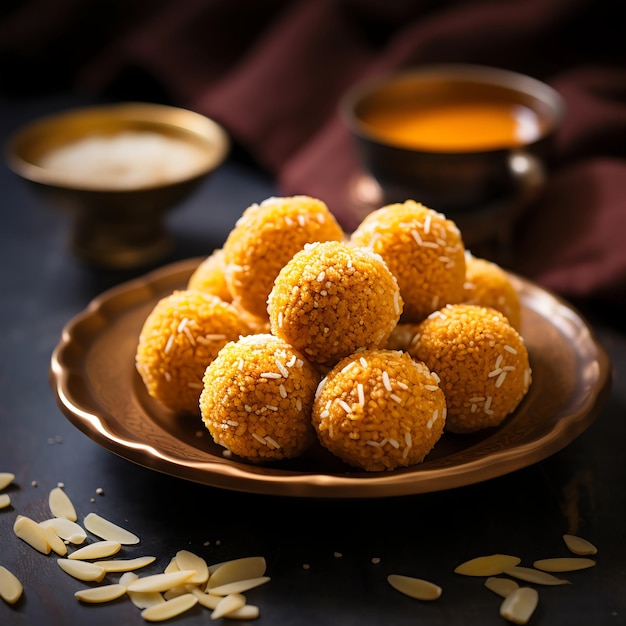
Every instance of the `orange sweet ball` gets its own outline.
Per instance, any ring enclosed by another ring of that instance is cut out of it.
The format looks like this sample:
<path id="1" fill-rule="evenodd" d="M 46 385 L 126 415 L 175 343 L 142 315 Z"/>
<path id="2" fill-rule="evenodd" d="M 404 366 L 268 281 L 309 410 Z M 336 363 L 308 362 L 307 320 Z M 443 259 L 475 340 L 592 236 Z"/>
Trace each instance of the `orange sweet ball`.
<path id="1" fill-rule="evenodd" d="M 198 401 L 202 387 L 202 380 L 206 367 L 217 355 L 220 349 L 229 341 L 238 339 L 240 335 L 249 333 L 249 329 L 234 307 L 213 295 L 190 290 L 176 291 L 160 300 L 147 317 L 142 327 L 136 352 L 136 367 L 149 394 L 167 408 L 176 412 L 199 415 Z"/>
<path id="2" fill-rule="evenodd" d="M 466 274 L 463 303 L 491 307 L 503 313 L 513 327 L 519 331 L 521 327 L 521 305 L 519 295 L 506 272 L 496 263 L 474 256 L 466 252 Z"/>
<path id="3" fill-rule="evenodd" d="M 527 392 L 531 382 L 531 371 L 527 349 L 521 336 L 500 312 L 490 308 L 464 304 L 449 305 L 433 313 L 420 324 L 408 350 L 410 355 L 426 364 L 440 379 L 440 385 L 445 395 L 448 410 L 446 430 L 456 433 L 468 433 L 499 425 L 510 414 L 515 410 Z"/>
<path id="4" fill-rule="evenodd" d="M 267 319 L 267 298 L 272 288 L 274 280 L 283 266 L 307 243 L 322 241 L 342 241 L 345 234 L 323 201 L 308 196 L 270 197 L 259 204 L 254 204 L 246 209 L 230 233 L 223 247 L 225 266 L 225 278 L 235 305 L 247 311 L 254 316 Z"/>
<path id="5" fill-rule="evenodd" d="M 202 419 L 215 442 L 241 457 L 253 462 L 271 461 L 298 456 L 316 439 L 310 419 L 312 402 L 321 375 L 300 352 L 282 340 L 269 334 L 253 334 L 227 344 L 207 368 L 203 380 L 203 388 L 199 402 Z"/>
<path id="6" fill-rule="evenodd" d="M 225 271 L 224 253 L 222 249 L 216 249 L 198 265 L 188 280 L 187 289 L 200 291 L 218 296 L 225 302 L 232 302 L 232 297 L 225 280 Z"/>
<path id="7" fill-rule="evenodd" d="M 380 256 L 365 248 L 354 248 L 342 242 L 309 243 L 289 261 L 277 276 L 268 300 L 271 332 L 300 349 L 314 363 L 329 365 L 361 348 L 384 347 L 397 323 L 402 310 L 402 303 L 397 282 Z"/>
<path id="8" fill-rule="evenodd" d="M 342 360 L 321 381 L 315 397 L 312 420 L 321 444 L 351 466 L 369 471 L 386 471 L 421 463 L 443 434 L 446 418 L 446 401 L 437 379 L 425 365 L 414 360 L 405 352 L 390 350 L 362 350 Z"/>
<path id="9" fill-rule="evenodd" d="M 391 204 L 376 210 L 366 216 L 351 236 L 350 240 L 353 245 L 365 246 L 370 248 L 384 259 L 392 273 L 396 276 L 404 303 L 402 323 L 417 323 L 432 312 L 449 303 L 462 302 L 465 277 L 465 248 L 460 232 L 455 223 L 439 213 L 412 200 L 403 203 Z"/>

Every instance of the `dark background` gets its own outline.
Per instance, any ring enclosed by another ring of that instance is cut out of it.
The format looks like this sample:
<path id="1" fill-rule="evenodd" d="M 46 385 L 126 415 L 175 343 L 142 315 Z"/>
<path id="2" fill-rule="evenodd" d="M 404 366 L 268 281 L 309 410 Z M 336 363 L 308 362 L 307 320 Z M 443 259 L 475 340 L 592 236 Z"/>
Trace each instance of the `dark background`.
<path id="1" fill-rule="evenodd" d="M 183 481 L 135 465 L 99 447 L 71 425 L 58 408 L 48 381 L 50 357 L 66 322 L 103 291 L 146 271 L 110 272 L 86 268 L 67 251 L 68 219 L 45 205 L 5 166 L 0 167 L 0 469 L 16 473 L 11 508 L 0 511 L 0 562 L 23 580 L 25 595 L 14 607 L 0 602 L 0 625 L 145 623 L 126 597 L 105 606 L 82 606 L 72 594 L 84 585 L 61 572 L 52 557 L 36 553 L 12 534 L 16 514 L 47 518 L 47 493 L 61 481 L 82 516 L 93 510 L 139 534 L 142 543 L 124 556 L 157 555 L 151 574 L 162 569 L 177 550 L 189 548 L 212 562 L 243 556 L 265 555 L 272 582 L 245 595 L 262 611 L 258 623 L 282 625 L 500 625 L 499 598 L 482 587 L 482 580 L 458 577 L 452 568 L 470 557 L 498 552 L 517 554 L 529 565 L 536 558 L 566 554 L 560 535 L 575 531 L 598 545 L 597 567 L 567 575 L 573 585 L 539 589 L 540 605 L 530 624 L 557 626 L 626 625 L 626 499 L 625 422 L 626 337 L 623 320 L 623 169 L 626 146 L 623 132 L 623 17 L 619 3 L 559 2 L 485 3 L 267 2 L 5 2 L 0 9 L 0 140 L 4 143 L 15 129 L 44 114 L 95 102 L 135 98 L 177 104 L 220 115 L 236 143 L 228 161 L 170 216 L 168 223 L 177 244 L 165 262 L 208 254 L 220 244 L 245 207 L 277 193 L 326 191 L 337 199 L 338 182 L 321 165 L 337 134 L 333 119 L 336 96 L 352 79 L 419 59 L 487 62 L 528 72 L 561 87 L 576 115 L 560 134 L 549 206 L 539 205 L 531 214 L 543 217 L 519 228 L 527 251 L 548 237 L 543 223 L 563 234 L 557 252 L 541 246 L 533 257 L 546 263 L 528 274 L 571 300 L 587 318 L 613 361 L 613 386 L 596 422 L 568 447 L 536 465 L 484 483 L 432 494 L 367 500 L 307 500 L 229 492 Z M 429 578 L 444 588 L 442 599 L 426 604 L 401 596 L 385 583 L 389 572 Z M 292 94 L 271 70 L 289 65 L 309 61 L 309 80 L 292 83 Z M 174 623 L 205 624 L 209 613 L 197 607 Z M 347 145 L 339 140 L 338 162 L 354 167 Z M 306 32 L 317 33 L 316 46 L 298 46 Z M 576 216 L 597 216 L 571 233 Z M 344 35 L 345 55 L 330 45 Z M 214 21 L 199 19 L 210 8 Z M 255 100 L 261 83 L 268 88 Z"/>

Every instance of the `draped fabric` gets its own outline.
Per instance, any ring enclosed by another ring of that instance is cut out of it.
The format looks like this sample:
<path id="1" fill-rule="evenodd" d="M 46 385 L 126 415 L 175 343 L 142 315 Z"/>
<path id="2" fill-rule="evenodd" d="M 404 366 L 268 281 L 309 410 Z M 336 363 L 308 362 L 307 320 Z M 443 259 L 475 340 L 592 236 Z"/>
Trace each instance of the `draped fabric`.
<path id="1" fill-rule="evenodd" d="M 515 226 L 509 267 L 565 296 L 575 298 L 595 297 L 626 301 L 626 99 L 626 13 L 621 4 L 604 0 L 233 0 L 22 0 L 7 1 L 0 9 L 0 88 L 4 97 L 21 97 L 72 89 L 112 98 L 160 101 L 189 108 L 211 116 L 226 127 L 237 146 L 274 178 L 282 194 L 304 193 L 324 199 L 347 230 L 356 226 L 348 207 L 347 183 L 361 170 L 352 141 L 338 114 L 338 103 L 348 87 L 361 80 L 396 70 L 443 62 L 490 65 L 528 74 L 553 86 L 564 97 L 568 113 L 557 134 L 546 188 Z"/>

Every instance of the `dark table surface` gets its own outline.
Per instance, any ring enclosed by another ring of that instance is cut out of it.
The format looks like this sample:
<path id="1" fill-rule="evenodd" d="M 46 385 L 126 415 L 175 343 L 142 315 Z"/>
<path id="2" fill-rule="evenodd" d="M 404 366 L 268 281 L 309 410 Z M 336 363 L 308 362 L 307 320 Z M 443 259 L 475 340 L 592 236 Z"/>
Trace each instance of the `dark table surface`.
<path id="1" fill-rule="evenodd" d="M 519 555 L 527 565 L 537 558 L 567 554 L 560 537 L 568 531 L 582 535 L 599 547 L 595 568 L 566 575 L 572 585 L 539 589 L 540 604 L 530 624 L 557 626 L 626 625 L 626 385 L 626 331 L 620 317 L 592 304 L 582 310 L 613 362 L 612 390 L 596 421 L 569 446 L 541 462 L 487 482 L 435 493 L 379 499 L 305 499 L 232 492 L 186 481 L 141 467 L 100 447 L 71 424 L 58 407 L 48 379 L 51 354 L 67 321 L 86 307 L 90 300 L 106 289 L 130 279 L 134 274 L 92 270 L 73 258 L 67 247 L 68 219 L 46 206 L 4 165 L 0 169 L 0 352 L 0 470 L 17 476 L 9 491 L 13 506 L 0 511 L 0 563 L 20 577 L 25 593 L 15 606 L 0 602 L 0 624 L 142 624 L 140 612 L 126 597 L 105 605 L 81 605 L 73 593 L 87 586 L 61 571 L 53 556 L 43 556 L 15 537 L 12 527 L 18 513 L 40 520 L 49 517 L 47 495 L 61 481 L 76 507 L 80 518 L 93 510 L 139 534 L 142 542 L 132 555 L 151 554 L 158 558 L 143 574 L 160 572 L 179 549 L 193 550 L 211 563 L 238 557 L 264 555 L 271 582 L 247 593 L 248 601 L 261 607 L 257 624 L 296 625 L 500 625 L 499 598 L 483 587 L 483 580 L 454 575 L 454 566 L 471 557 L 501 552 Z M 271 179 L 233 157 L 170 216 L 169 225 L 177 244 L 168 261 L 206 255 L 221 243 L 245 207 L 276 193 Z M 0 102 L 1 141 L 20 125 L 40 115 L 75 104 L 74 100 L 55 99 L 47 102 Z M 431 579 L 444 589 L 438 602 L 425 603 L 400 595 L 385 582 L 391 572 Z M 210 612 L 197 606 L 173 623 L 190 624 L 208 623 Z"/>

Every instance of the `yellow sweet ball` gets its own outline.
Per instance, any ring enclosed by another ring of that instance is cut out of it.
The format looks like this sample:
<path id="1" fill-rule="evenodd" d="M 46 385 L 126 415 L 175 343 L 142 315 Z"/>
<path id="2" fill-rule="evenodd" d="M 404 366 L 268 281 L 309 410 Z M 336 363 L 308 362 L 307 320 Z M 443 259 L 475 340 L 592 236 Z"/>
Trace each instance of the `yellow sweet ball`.
<path id="1" fill-rule="evenodd" d="M 234 303 L 256 317 L 267 319 L 267 298 L 272 288 L 274 280 L 283 266 L 307 243 L 332 240 L 341 241 L 346 236 L 325 203 L 318 199 L 302 195 L 289 197 L 271 197 L 258 204 L 254 204 L 246 209 L 229 234 L 223 246 L 225 266 L 225 278 Z"/>
<path id="2" fill-rule="evenodd" d="M 225 278 L 225 265 L 223 249 L 217 249 L 202 261 L 190 276 L 186 289 L 199 291 L 217 296 L 226 302 L 232 302 L 233 300 Z M 238 312 L 243 324 L 247 326 L 251 333 L 269 332 L 269 321 L 266 314 L 261 317 L 252 314 L 241 306 L 239 302 L 234 302 L 233 305 Z"/>
<path id="3" fill-rule="evenodd" d="M 443 434 L 446 417 L 446 404 L 444 395 L 438 384 L 438 378 L 422 363 L 414 360 L 405 352 L 385 349 L 359 351 L 339 361 L 320 383 L 314 400 L 312 419 L 319 441 L 324 447 L 350 465 L 366 471 L 388 471 L 422 462 Z"/>
<path id="4" fill-rule="evenodd" d="M 519 294 L 504 269 L 495 263 L 466 252 L 466 276 L 464 286 L 463 303 L 489 307 L 499 310 L 517 330 L 521 330 L 521 304 Z"/>
<path id="5" fill-rule="evenodd" d="M 315 391 L 321 376 L 301 353 L 281 339 L 269 334 L 253 334 L 227 344 L 206 369 L 203 379 L 203 389 L 198 403 L 204 424 L 216 443 L 242 458 L 256 463 L 272 461 L 299 456 L 316 438 L 311 422 L 311 410 Z"/>
<path id="6" fill-rule="evenodd" d="M 268 299 L 271 332 L 301 350 L 312 362 L 329 366 L 360 348 L 384 347 L 402 312 L 402 303 L 397 282 L 380 256 L 365 248 L 352 247 L 342 242 L 309 243 L 285 265 L 277 276 Z"/>
<path id="7" fill-rule="evenodd" d="M 136 368 L 149 394 L 167 408 L 175 412 L 199 415 L 198 401 L 202 388 L 202 379 L 206 368 L 226 343 L 250 332 L 236 309 L 216 296 L 191 290 L 179 290 L 159 300 L 147 317 L 141 329 L 135 357 Z"/>
<path id="8" fill-rule="evenodd" d="M 455 433 L 469 433 L 500 425 L 518 406 L 528 391 L 532 376 L 528 352 L 522 337 L 501 313 L 491 308 L 465 304 L 447 305 L 420 323 L 408 351 L 410 355 L 424 362 L 440 379 L 440 386 L 446 396 L 447 412 L 446 430 Z"/>
<path id="9" fill-rule="evenodd" d="M 406 202 L 387 205 L 367 215 L 351 235 L 350 242 L 355 245 L 366 246 L 381 256 L 397 279 L 404 304 L 402 323 L 418 323 L 432 312 L 449 303 L 462 302 L 465 277 L 465 249 L 461 234 L 456 224 L 442 214 L 412 200 Z"/>
<path id="10" fill-rule="evenodd" d="M 224 302 L 232 302 L 232 295 L 228 288 L 225 277 L 225 270 L 224 253 L 222 249 L 216 249 L 200 263 L 190 276 L 187 285 L 187 289 L 200 291 L 204 293 L 208 293 L 220 297 Z"/>

